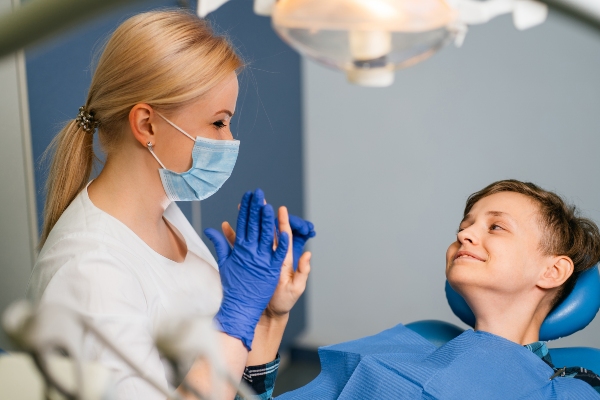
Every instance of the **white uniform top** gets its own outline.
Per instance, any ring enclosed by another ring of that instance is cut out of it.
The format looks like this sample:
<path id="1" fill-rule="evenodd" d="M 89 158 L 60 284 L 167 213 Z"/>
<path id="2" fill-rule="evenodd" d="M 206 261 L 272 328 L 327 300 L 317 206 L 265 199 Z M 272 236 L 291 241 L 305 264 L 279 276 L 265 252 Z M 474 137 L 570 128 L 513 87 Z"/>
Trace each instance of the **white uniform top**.
<path id="1" fill-rule="evenodd" d="M 214 315 L 218 310 L 223 296 L 216 261 L 175 203 L 170 204 L 163 217 L 179 231 L 187 244 L 188 251 L 184 263 L 178 263 L 164 257 L 153 250 L 123 223 L 95 206 L 89 198 L 86 187 L 72 202 L 55 225 L 43 247 L 34 268 L 27 292 L 28 298 L 35 303 L 58 303 L 77 310 L 92 318 L 94 323 L 154 379 L 167 387 L 166 370 L 153 343 L 153 333 L 167 315 L 189 312 Z M 83 345 L 84 358 L 97 361 L 110 369 L 116 382 L 118 399 L 164 399 L 162 395 L 137 376 L 122 361 L 90 335 L 86 334 Z"/>

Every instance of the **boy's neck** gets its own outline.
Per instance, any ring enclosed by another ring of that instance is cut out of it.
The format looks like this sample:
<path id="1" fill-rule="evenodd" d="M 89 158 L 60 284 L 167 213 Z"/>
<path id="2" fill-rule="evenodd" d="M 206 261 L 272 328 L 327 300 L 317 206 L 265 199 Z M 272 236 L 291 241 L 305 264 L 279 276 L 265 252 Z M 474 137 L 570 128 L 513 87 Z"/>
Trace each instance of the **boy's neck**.
<path id="1" fill-rule="evenodd" d="M 476 324 L 474 329 L 488 332 L 512 341 L 519 344 L 524 345 L 538 341 L 540 328 L 547 314 L 547 310 L 540 305 L 539 299 L 526 298 L 514 299 L 506 299 L 506 295 L 490 296 L 488 295 L 484 301 L 474 302 L 473 310 L 476 317 Z M 479 307 L 477 303 L 481 304 Z"/>

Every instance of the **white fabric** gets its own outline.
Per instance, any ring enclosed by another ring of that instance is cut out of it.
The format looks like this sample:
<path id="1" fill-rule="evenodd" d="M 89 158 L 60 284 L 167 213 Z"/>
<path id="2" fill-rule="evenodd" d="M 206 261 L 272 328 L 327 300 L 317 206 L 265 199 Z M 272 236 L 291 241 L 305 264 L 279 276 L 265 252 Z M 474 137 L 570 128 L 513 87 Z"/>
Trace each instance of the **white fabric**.
<path id="1" fill-rule="evenodd" d="M 67 208 L 51 232 L 38 258 L 28 288 L 28 298 L 35 303 L 58 303 L 75 309 L 93 318 L 94 323 L 136 362 L 145 367 L 148 374 L 167 387 L 166 370 L 153 343 L 153 334 L 158 326 L 170 316 L 186 313 L 216 314 L 220 305 L 222 293 L 216 261 L 175 203 L 171 204 L 164 213 L 165 219 L 180 232 L 189 250 L 183 263 L 177 263 L 162 256 L 154 251 L 123 223 L 93 205 L 85 188 Z M 84 341 L 84 355 L 87 359 L 98 361 L 110 369 L 116 382 L 118 399 L 164 399 L 161 394 L 138 377 L 116 356 L 88 334 Z"/>

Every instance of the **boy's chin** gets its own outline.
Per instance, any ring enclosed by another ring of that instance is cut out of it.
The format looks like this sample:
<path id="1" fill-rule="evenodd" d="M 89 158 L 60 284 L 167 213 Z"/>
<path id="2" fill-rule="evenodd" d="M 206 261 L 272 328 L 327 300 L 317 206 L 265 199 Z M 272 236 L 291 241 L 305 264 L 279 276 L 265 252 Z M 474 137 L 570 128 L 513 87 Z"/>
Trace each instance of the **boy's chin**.
<path id="1" fill-rule="evenodd" d="M 446 275 L 447 280 L 452 288 L 464 297 L 463 293 L 470 288 L 480 288 L 489 286 L 489 282 L 487 282 L 484 276 L 480 276 L 471 269 L 460 266 L 454 266 L 447 270 Z"/>

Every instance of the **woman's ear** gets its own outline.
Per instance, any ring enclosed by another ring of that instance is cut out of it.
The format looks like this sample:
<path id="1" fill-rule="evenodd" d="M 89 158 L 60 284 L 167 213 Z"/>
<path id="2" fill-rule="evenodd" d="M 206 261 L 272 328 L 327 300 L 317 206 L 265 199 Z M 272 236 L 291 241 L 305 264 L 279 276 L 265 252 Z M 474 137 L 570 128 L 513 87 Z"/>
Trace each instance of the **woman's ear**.
<path id="1" fill-rule="evenodd" d="M 143 147 L 147 147 L 148 142 L 155 144 L 153 121 L 155 114 L 151 106 L 147 104 L 141 103 L 132 107 L 129 114 L 129 123 L 131 131 L 134 137 Z"/>
<path id="2" fill-rule="evenodd" d="M 573 273 L 574 267 L 573 261 L 568 256 L 557 256 L 552 259 L 552 261 L 546 269 L 538 282 L 538 286 L 544 289 L 551 289 L 559 287 L 564 284 Z"/>

